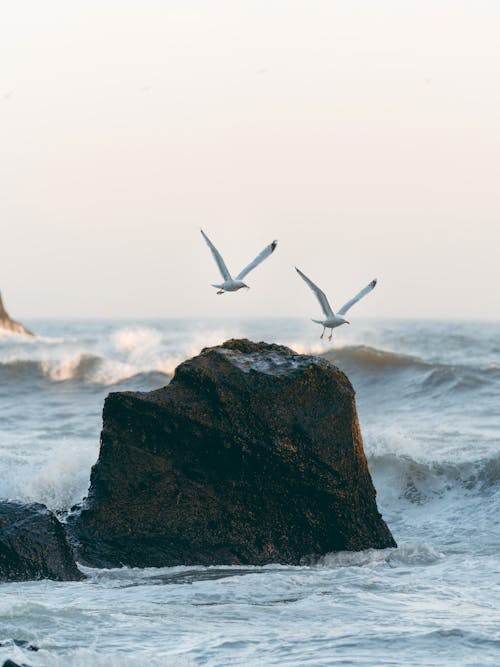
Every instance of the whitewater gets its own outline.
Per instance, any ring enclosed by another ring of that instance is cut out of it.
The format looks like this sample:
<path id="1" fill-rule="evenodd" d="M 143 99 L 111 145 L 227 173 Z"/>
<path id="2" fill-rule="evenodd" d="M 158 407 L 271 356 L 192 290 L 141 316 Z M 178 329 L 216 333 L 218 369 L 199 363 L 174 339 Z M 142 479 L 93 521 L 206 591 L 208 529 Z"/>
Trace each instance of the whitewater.
<path id="1" fill-rule="evenodd" d="M 233 336 L 286 344 L 298 352 L 323 355 L 346 372 L 354 386 L 365 449 L 376 490 L 378 505 L 398 544 L 398 549 L 325 555 L 318 563 L 309 566 L 128 568 L 110 570 L 83 568 L 87 581 L 66 583 L 47 581 L 0 585 L 0 658 L 36 666 L 206 665 L 216 667 L 235 665 L 360 665 L 483 666 L 500 664 L 500 322 L 361 320 L 335 331 L 332 343 L 318 339 L 321 328 L 304 319 L 266 319 L 229 322 L 177 320 L 121 321 L 26 321 L 36 338 L 0 333 L 0 498 L 42 502 L 61 515 L 86 495 L 91 467 L 98 457 L 103 400 L 110 391 L 155 389 L 168 383 L 179 362 Z M 30 642 L 38 651 L 14 644 L 14 640 Z"/>

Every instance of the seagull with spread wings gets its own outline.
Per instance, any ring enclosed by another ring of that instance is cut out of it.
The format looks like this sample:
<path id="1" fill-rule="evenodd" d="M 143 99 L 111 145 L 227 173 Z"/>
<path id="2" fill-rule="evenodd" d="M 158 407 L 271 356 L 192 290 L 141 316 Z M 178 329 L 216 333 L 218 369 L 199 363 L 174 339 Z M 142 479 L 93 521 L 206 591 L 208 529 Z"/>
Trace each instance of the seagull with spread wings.
<path id="1" fill-rule="evenodd" d="M 214 245 L 202 230 L 200 230 L 206 242 L 209 247 L 221 273 L 223 280 L 222 284 L 214 284 L 213 287 L 218 288 L 217 294 L 222 294 L 225 292 L 234 292 L 244 287 L 249 288 L 243 281 L 244 277 L 270 255 L 273 253 L 277 245 L 276 239 L 270 244 L 247 266 L 234 278 L 232 278 L 222 257 Z"/>
<path id="2" fill-rule="evenodd" d="M 298 273 L 312 290 L 317 298 L 324 313 L 326 319 L 322 320 L 313 319 L 312 321 L 320 324 L 324 327 L 320 338 L 323 338 L 326 328 L 332 330 L 327 340 L 332 340 L 333 329 L 345 323 L 350 323 L 343 317 L 352 306 L 374 289 L 377 283 L 377 279 L 373 280 L 357 294 L 340 308 L 336 315 L 332 309 L 324 292 L 296 267 Z"/>

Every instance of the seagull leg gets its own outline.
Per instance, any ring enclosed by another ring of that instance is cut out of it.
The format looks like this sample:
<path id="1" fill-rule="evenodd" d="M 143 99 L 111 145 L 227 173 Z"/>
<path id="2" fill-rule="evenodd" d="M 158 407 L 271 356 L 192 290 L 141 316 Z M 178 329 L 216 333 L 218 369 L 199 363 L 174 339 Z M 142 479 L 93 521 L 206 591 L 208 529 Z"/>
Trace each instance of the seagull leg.
<path id="1" fill-rule="evenodd" d="M 329 337 L 328 338 L 329 342 L 330 341 L 332 340 L 333 332 L 333 327 L 331 330 L 331 333 Z"/>
<path id="2" fill-rule="evenodd" d="M 323 331 L 321 335 L 320 334 L 320 339 L 323 339 L 325 331 L 325 327 L 323 327 Z"/>
<path id="3" fill-rule="evenodd" d="M 224 290 L 219 290 L 218 292 L 217 290 L 217 295 L 220 295 L 224 293 Z"/>

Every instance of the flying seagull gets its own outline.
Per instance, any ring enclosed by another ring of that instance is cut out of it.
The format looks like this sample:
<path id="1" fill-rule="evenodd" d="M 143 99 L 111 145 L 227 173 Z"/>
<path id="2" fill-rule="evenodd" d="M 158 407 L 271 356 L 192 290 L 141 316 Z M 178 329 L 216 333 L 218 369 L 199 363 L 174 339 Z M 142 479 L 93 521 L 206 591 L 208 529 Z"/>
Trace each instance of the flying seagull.
<path id="1" fill-rule="evenodd" d="M 277 245 L 276 239 L 270 244 L 247 266 L 233 279 L 230 274 L 222 257 L 210 240 L 202 230 L 200 230 L 205 240 L 208 245 L 217 264 L 223 279 L 222 284 L 213 284 L 212 286 L 218 288 L 217 294 L 222 294 L 225 292 L 234 292 L 244 287 L 249 288 L 243 281 L 244 277 L 257 266 L 273 252 Z"/>
<path id="2" fill-rule="evenodd" d="M 332 340 L 333 329 L 345 323 L 350 323 L 343 317 L 351 307 L 367 294 L 373 290 L 377 283 L 377 279 L 373 280 L 357 294 L 340 308 L 336 315 L 333 311 L 324 292 L 296 267 L 297 272 L 301 276 L 317 297 L 326 319 L 322 320 L 317 320 L 313 319 L 312 321 L 323 325 L 323 331 L 320 337 L 322 339 L 326 328 L 330 328 L 331 332 L 328 340 Z"/>

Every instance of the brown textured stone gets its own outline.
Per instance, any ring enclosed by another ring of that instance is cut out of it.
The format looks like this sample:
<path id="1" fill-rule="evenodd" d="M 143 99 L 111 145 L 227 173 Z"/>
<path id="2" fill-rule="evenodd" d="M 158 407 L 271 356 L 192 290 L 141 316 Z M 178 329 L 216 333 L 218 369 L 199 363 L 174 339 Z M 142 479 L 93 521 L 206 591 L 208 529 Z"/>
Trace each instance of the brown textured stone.
<path id="1" fill-rule="evenodd" d="M 1 294 L 0 295 L 0 328 L 14 333 L 19 333 L 31 336 L 34 335 L 20 323 L 14 320 L 9 316 L 4 307 Z"/>

